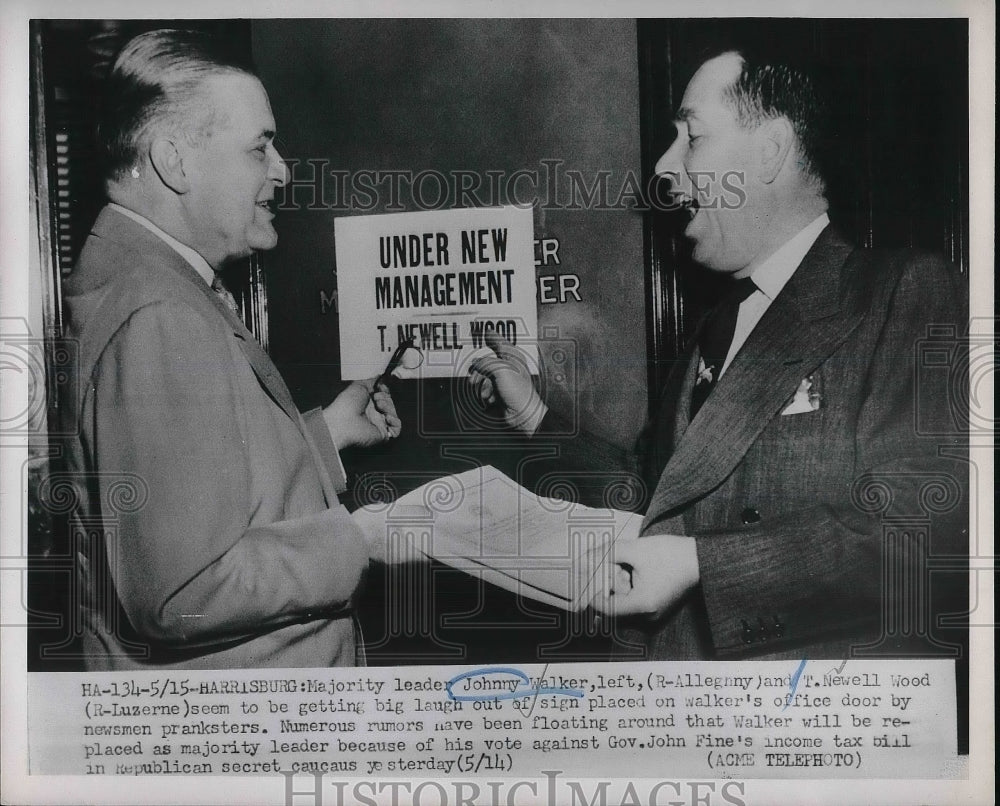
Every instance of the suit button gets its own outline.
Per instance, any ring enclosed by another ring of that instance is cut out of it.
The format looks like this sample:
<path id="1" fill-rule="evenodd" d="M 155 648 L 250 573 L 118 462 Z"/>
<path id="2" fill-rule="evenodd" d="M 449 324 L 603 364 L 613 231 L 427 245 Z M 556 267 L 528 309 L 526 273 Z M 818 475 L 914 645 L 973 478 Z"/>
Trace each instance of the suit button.
<path id="1" fill-rule="evenodd" d="M 741 515 L 742 523 L 746 525 L 757 523 L 761 520 L 761 516 L 758 510 L 754 508 L 748 507 L 742 511 Z"/>
<path id="2" fill-rule="evenodd" d="M 753 630 L 746 620 L 741 620 L 741 636 L 744 644 L 750 644 L 753 642 L 754 634 Z"/>

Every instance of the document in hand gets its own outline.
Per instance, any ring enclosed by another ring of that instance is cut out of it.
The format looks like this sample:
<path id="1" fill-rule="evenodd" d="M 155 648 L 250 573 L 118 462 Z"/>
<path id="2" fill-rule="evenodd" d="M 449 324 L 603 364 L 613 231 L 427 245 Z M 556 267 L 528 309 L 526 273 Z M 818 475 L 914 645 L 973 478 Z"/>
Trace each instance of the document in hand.
<path id="1" fill-rule="evenodd" d="M 637 539 L 642 517 L 636 513 L 591 507 L 559 499 L 537 496 L 493 467 L 483 466 L 460 474 L 434 479 L 388 504 L 366 505 L 353 514 L 355 519 L 371 540 L 385 540 L 390 552 L 402 552 L 406 557 L 415 551 L 518 594 L 570 611 L 582 609 L 608 582 L 615 569 L 610 556 L 614 541 Z"/>

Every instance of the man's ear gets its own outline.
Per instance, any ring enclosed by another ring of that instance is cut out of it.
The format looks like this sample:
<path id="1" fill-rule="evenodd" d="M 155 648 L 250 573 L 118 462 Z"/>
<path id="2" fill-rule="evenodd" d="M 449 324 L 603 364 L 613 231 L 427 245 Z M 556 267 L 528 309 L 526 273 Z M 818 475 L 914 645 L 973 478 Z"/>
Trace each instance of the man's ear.
<path id="1" fill-rule="evenodd" d="M 758 132 L 760 152 L 760 180 L 766 184 L 770 184 L 776 180 L 793 149 L 796 139 L 794 130 L 790 121 L 784 117 L 779 117 L 762 123 Z"/>
<path id="2" fill-rule="evenodd" d="M 149 154 L 150 161 L 157 175 L 164 184 L 178 194 L 185 194 L 190 189 L 190 181 L 185 171 L 183 157 L 175 141 L 169 138 L 161 137 L 153 140 L 150 147 Z"/>

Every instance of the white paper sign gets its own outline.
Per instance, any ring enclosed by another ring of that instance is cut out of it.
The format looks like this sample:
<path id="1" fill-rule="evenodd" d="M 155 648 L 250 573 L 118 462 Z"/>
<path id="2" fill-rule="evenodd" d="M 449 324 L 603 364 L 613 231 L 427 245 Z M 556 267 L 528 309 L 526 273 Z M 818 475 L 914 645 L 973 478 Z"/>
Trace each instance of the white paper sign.
<path id="1" fill-rule="evenodd" d="M 537 311 L 535 297 L 532 212 L 529 208 L 501 207 L 360 216 L 336 219 L 335 225 L 342 377 L 345 381 L 379 376 L 400 342 L 412 337 L 425 356 L 418 373 L 425 378 L 464 375 L 472 354 L 481 350 L 485 333 L 496 330 L 525 351 L 529 366 L 537 365 Z"/>

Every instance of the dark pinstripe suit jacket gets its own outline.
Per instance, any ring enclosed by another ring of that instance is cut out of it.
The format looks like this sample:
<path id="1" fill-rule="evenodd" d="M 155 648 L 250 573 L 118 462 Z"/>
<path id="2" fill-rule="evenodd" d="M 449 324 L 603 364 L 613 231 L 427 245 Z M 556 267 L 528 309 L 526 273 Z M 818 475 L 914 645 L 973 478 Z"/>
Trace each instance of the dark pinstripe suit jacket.
<path id="1" fill-rule="evenodd" d="M 839 656 L 867 641 L 905 653 L 919 651 L 933 598 L 963 574 L 930 576 L 926 571 L 927 554 L 967 556 L 967 451 L 962 431 L 965 374 L 954 371 L 964 355 L 955 340 L 967 330 L 967 292 L 964 278 L 942 260 L 909 252 L 853 249 L 828 226 L 758 324 L 694 420 L 690 422 L 690 401 L 699 357 L 694 346 L 680 359 L 660 395 L 658 415 L 639 440 L 649 496 L 642 534 L 678 534 L 696 537 L 701 579 L 699 587 L 659 624 L 642 623 L 629 636 L 645 646 L 646 657 L 689 659 L 749 655 L 774 658 Z M 799 414 L 781 414 L 807 376 L 821 395 L 820 408 Z M 561 441 L 562 457 L 587 454 L 587 448 Z M 605 452 L 596 464 L 609 468 Z"/>

